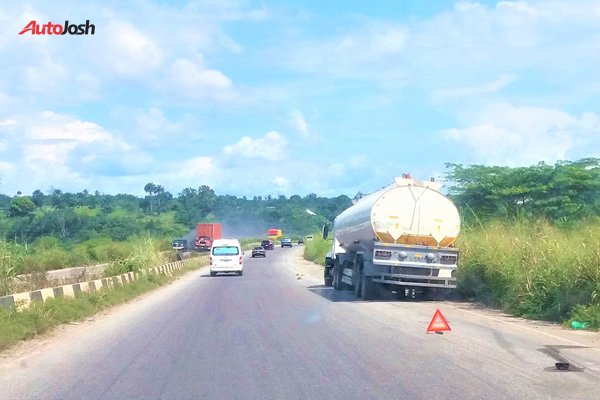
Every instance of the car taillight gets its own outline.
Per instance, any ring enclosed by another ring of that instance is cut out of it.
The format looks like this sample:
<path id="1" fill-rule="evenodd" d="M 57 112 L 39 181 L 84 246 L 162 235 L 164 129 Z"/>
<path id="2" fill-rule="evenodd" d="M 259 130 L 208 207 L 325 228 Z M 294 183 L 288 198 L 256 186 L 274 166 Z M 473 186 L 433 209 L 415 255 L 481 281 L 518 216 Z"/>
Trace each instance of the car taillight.
<path id="1" fill-rule="evenodd" d="M 212 257 L 209 257 L 209 262 L 211 266 L 213 261 Z"/>
<path id="2" fill-rule="evenodd" d="M 239 258 L 239 263 L 241 266 L 243 258 L 241 255 Z"/>

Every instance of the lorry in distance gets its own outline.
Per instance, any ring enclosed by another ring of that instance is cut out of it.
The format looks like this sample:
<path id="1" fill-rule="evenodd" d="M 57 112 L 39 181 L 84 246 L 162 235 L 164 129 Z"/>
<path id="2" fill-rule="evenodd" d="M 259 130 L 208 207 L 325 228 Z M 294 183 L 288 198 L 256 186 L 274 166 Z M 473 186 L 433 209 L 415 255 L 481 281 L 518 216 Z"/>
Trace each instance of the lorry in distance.
<path id="1" fill-rule="evenodd" d="M 195 249 L 198 251 L 209 251 L 214 241 L 222 238 L 222 228 L 220 223 L 200 223 L 196 225 L 196 230 Z"/>
<path id="2" fill-rule="evenodd" d="M 281 229 L 269 229 L 267 233 L 267 235 L 268 239 L 273 240 L 277 240 L 283 237 L 283 234 Z"/>
<path id="3" fill-rule="evenodd" d="M 324 274 L 325 284 L 337 290 L 353 289 L 356 296 L 368 299 L 376 297 L 378 290 L 383 287 L 395 291 L 401 297 L 418 295 L 430 299 L 443 297 L 456 287 L 456 273 L 458 266 L 459 251 L 454 246 L 460 227 L 459 213 L 453 202 L 440 192 L 441 185 L 433 181 L 425 182 L 414 180 L 408 175 L 404 175 L 391 185 L 362 198 L 334 219 L 332 248 L 325 260 L 326 267 Z M 329 227 L 325 226 L 322 233 L 326 239 L 329 234 Z"/>

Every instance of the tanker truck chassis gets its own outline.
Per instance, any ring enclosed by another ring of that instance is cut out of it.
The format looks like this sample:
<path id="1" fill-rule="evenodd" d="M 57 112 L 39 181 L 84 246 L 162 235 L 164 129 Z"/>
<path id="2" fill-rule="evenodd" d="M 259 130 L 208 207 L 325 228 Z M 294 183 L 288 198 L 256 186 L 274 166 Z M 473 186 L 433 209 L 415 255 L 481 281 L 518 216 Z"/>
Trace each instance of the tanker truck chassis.
<path id="1" fill-rule="evenodd" d="M 443 299 L 456 285 L 456 272 L 458 267 L 459 251 L 453 246 L 460 228 L 460 217 L 454 204 L 439 191 L 440 185 L 436 182 L 423 182 L 404 176 L 396 179 L 393 184 L 361 199 L 337 216 L 334 222 L 332 250 L 326 256 L 324 277 L 325 285 L 332 286 L 337 290 L 353 289 L 356 296 L 365 299 L 372 299 L 378 296 L 378 289 L 382 287 L 395 291 L 400 297 L 417 293 L 428 299 Z M 327 238 L 329 231 L 328 227 L 324 227 L 323 237 Z"/>
<path id="2" fill-rule="evenodd" d="M 436 299 L 444 298 L 451 290 L 456 288 L 456 271 L 458 267 L 458 250 L 449 248 L 442 249 L 428 246 L 406 245 L 392 245 L 384 243 L 375 243 L 373 253 L 361 251 L 337 254 L 334 259 L 330 256 L 326 259 L 325 284 L 339 290 L 353 289 L 356 296 L 368 300 L 376 298 L 380 286 L 396 291 L 400 296 L 405 296 L 409 293 L 420 293 L 427 298 Z"/>

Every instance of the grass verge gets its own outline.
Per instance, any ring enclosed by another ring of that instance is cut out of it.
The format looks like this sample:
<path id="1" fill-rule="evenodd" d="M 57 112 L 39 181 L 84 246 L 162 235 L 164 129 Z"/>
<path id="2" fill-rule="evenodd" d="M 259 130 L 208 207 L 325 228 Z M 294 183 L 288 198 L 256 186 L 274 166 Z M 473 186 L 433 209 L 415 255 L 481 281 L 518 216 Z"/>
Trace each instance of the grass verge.
<path id="1" fill-rule="evenodd" d="M 331 240 L 324 240 L 319 234 L 315 234 L 313 240 L 305 241 L 304 256 L 305 259 L 319 264 L 324 266 L 326 254 L 331 250 L 332 242 Z"/>
<path id="2" fill-rule="evenodd" d="M 22 340 L 26 340 L 49 331 L 60 324 L 83 320 L 103 310 L 128 301 L 142 294 L 169 283 L 182 274 L 206 265 L 206 257 L 196 257 L 188 261 L 183 269 L 172 276 L 156 275 L 145 275 L 127 285 L 89 293 L 82 293 L 78 298 L 54 298 L 42 303 L 34 303 L 28 309 L 21 311 L 11 308 L 0 308 L 0 351 L 6 350 Z"/>
<path id="3" fill-rule="evenodd" d="M 600 222 L 580 223 L 568 229 L 561 229 L 543 220 L 531 221 L 493 222 L 484 226 L 467 228 L 460 234 L 458 246 L 462 252 L 458 280 L 459 289 L 464 296 L 498 306 L 512 314 L 527 318 L 562 322 L 574 320 L 588 323 L 588 328 L 598 330 L 600 325 Z"/>

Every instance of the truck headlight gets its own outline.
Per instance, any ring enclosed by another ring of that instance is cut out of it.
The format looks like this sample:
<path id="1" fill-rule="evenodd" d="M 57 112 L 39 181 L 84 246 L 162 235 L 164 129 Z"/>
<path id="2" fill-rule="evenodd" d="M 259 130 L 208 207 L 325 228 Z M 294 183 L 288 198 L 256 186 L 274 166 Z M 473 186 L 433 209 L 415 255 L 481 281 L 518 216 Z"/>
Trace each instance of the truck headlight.
<path id="1" fill-rule="evenodd" d="M 408 254 L 404 251 L 400 251 L 398 254 L 399 261 L 400 260 L 405 260 L 408 256 Z"/>
<path id="2" fill-rule="evenodd" d="M 426 262 L 431 263 L 435 261 L 435 254 L 431 253 L 427 253 L 425 257 L 426 261 Z"/>

